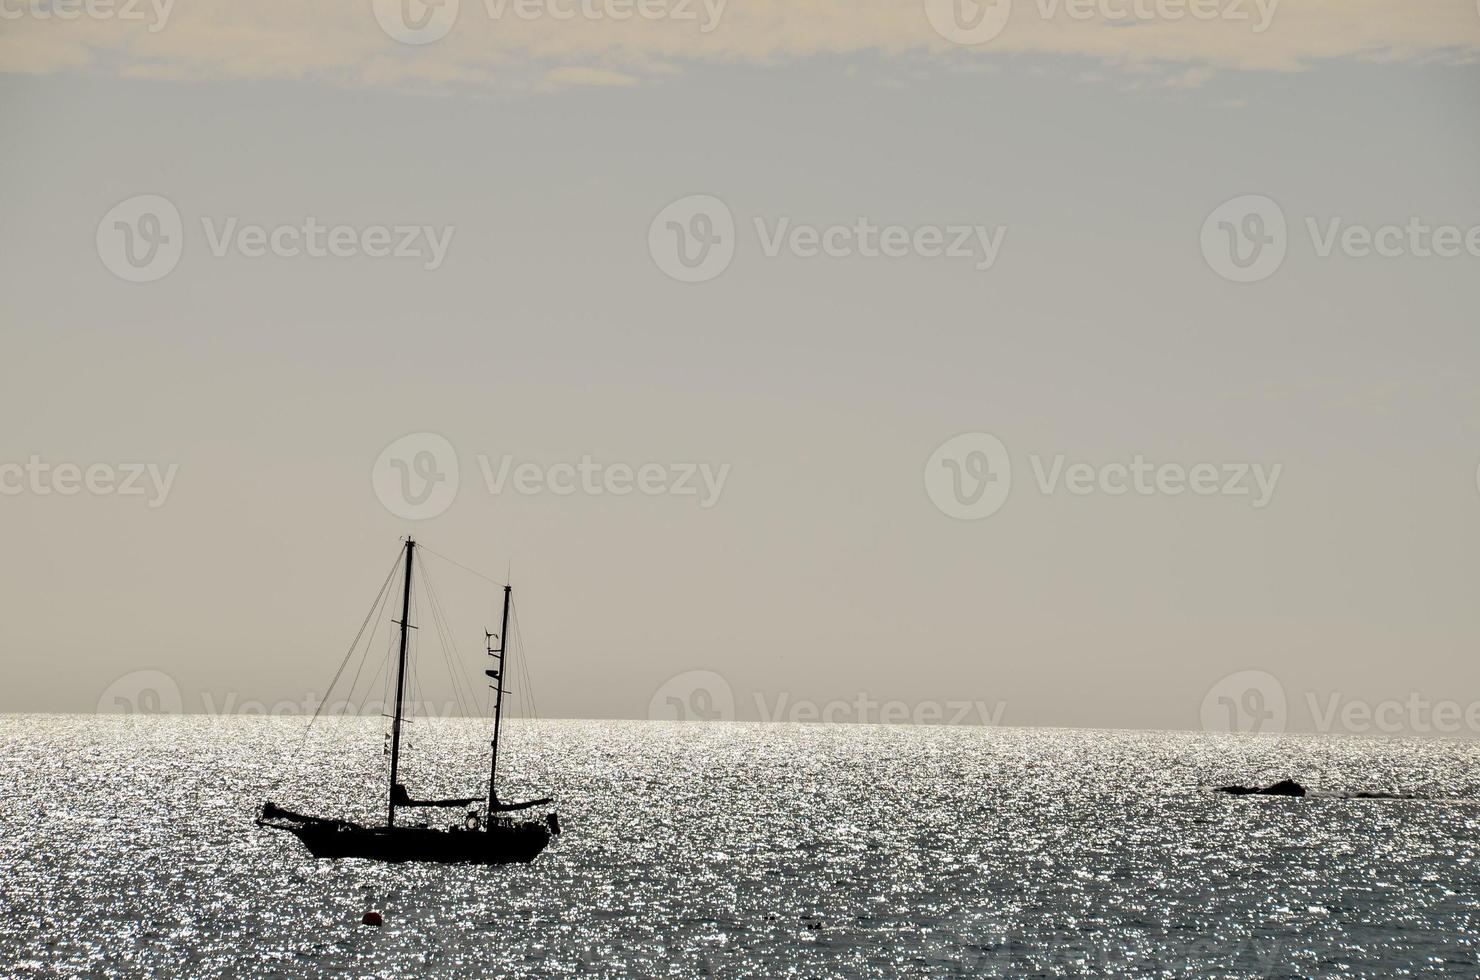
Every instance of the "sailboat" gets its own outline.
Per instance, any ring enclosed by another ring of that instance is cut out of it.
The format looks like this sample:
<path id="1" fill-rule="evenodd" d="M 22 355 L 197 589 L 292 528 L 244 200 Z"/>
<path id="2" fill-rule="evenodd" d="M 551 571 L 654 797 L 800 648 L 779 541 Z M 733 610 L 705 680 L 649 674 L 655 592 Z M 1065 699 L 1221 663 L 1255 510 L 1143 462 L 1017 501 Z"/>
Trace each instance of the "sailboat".
<path id="1" fill-rule="evenodd" d="M 504 584 L 502 622 L 499 633 L 485 632 L 485 648 L 495 665 L 485 671 L 495 695 L 488 796 L 430 800 L 415 800 L 400 780 L 401 748 L 407 678 L 407 661 L 413 575 L 417 543 L 408 536 L 404 548 L 404 576 L 394 708 L 390 738 L 390 770 L 386 825 L 368 826 L 347 820 L 296 813 L 267 800 L 258 812 L 257 826 L 292 832 L 316 858 L 360 858 L 388 862 L 418 862 L 492 864 L 532 861 L 560 831 L 559 817 L 552 807 L 542 818 L 531 818 L 526 812 L 554 804 L 550 797 L 509 804 L 498 799 L 499 739 L 505 687 L 504 676 L 512 587 Z M 463 821 L 439 828 L 424 822 L 409 825 L 397 823 L 398 811 L 407 809 L 467 809 Z M 481 815 L 476 808 L 480 803 L 486 808 Z"/>

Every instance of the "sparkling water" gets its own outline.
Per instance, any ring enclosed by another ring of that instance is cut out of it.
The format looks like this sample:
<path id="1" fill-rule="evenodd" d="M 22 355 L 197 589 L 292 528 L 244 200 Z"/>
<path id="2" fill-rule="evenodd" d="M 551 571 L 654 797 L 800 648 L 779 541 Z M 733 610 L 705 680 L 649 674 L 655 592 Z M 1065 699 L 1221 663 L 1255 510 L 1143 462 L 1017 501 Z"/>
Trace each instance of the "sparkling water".
<path id="1" fill-rule="evenodd" d="M 261 800 L 370 822 L 382 820 L 386 791 L 381 718 L 321 723 L 305 741 L 302 718 L 1 716 L 0 976 L 707 976 L 803 977 L 1026 976 L 1300 977 L 1475 976 L 1480 897 L 1475 864 L 1480 833 L 1480 748 L 1462 741 L 971 728 L 556 721 L 508 723 L 501 747 L 503 799 L 556 795 L 564 833 L 530 866 L 470 867 L 315 861 L 292 836 L 253 825 Z M 486 775 L 487 722 L 443 719 L 410 726 L 403 773 L 413 796 L 477 795 Z M 1233 798 L 1207 791 L 1210 783 L 1266 783 L 1292 776 L 1318 793 L 1305 799 Z M 1404 800 L 1347 799 L 1362 791 L 1400 793 Z M 383 914 L 382 928 L 360 924 L 368 910 Z"/>

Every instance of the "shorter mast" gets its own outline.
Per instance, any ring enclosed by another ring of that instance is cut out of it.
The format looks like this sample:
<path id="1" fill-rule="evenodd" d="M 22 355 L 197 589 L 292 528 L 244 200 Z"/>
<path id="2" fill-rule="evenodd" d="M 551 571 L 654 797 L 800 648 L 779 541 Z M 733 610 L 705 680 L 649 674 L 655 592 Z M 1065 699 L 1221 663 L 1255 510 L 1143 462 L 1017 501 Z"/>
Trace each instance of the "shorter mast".
<path id="1" fill-rule="evenodd" d="M 502 697 L 505 692 L 502 676 L 504 672 L 507 647 L 507 638 L 512 586 L 505 585 L 501 628 L 497 636 L 501 644 L 496 652 L 489 643 L 487 653 L 497 659 L 497 668 L 484 671 L 494 682 L 492 686 L 495 692 L 495 712 L 488 799 L 487 822 L 488 830 L 492 829 L 492 818 L 498 806 L 496 782 L 499 736 L 501 719 Z M 488 633 L 487 637 L 490 641 L 494 636 Z"/>

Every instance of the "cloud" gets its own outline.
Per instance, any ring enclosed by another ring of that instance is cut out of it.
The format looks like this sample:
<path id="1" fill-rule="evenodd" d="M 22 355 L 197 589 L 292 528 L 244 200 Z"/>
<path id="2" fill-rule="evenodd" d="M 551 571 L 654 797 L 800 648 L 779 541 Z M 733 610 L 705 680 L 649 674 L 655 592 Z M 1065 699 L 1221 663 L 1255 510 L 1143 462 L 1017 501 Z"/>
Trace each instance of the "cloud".
<path id="1" fill-rule="evenodd" d="M 55 8 L 22 0 L 0 0 L 0 71 L 34 73 L 90 71 L 154 78 L 295 78 L 361 85 L 553 87 L 576 85 L 628 85 L 705 63 L 768 65 L 822 55 L 863 54 L 925 65 L 976 66 L 1006 54 L 1071 55 L 1133 75 L 1159 74 L 1164 84 L 1193 87 L 1220 70 L 1297 70 L 1327 59 L 1474 62 L 1480 53 L 1480 12 L 1470 0 L 1201 0 L 1000 0 L 1011 10 L 1000 31 L 978 45 L 955 44 L 948 34 L 974 41 L 973 18 L 993 11 L 970 0 L 432 0 L 251 0 L 141 0 L 136 5 L 91 3 L 110 17 L 86 15 L 85 0 L 71 0 L 74 19 L 58 19 Z"/>
<path id="2" fill-rule="evenodd" d="M 572 66 L 554 69 L 545 75 L 545 81 L 553 87 L 574 86 L 628 86 L 637 84 L 638 80 L 633 76 L 609 70 L 586 67 Z"/>

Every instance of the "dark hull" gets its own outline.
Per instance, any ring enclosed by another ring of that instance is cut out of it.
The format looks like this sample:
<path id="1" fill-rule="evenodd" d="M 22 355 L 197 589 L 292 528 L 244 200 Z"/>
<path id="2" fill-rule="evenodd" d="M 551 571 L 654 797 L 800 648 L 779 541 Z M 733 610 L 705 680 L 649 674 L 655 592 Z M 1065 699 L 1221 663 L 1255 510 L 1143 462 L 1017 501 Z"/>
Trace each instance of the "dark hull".
<path id="1" fill-rule="evenodd" d="M 525 863 L 533 860 L 548 844 L 551 832 L 543 822 L 526 821 L 502 824 L 479 830 L 414 828 L 368 828 L 345 823 L 278 827 L 296 835 L 314 856 L 320 858 L 360 858 L 394 863 L 413 862 L 482 864 Z"/>

